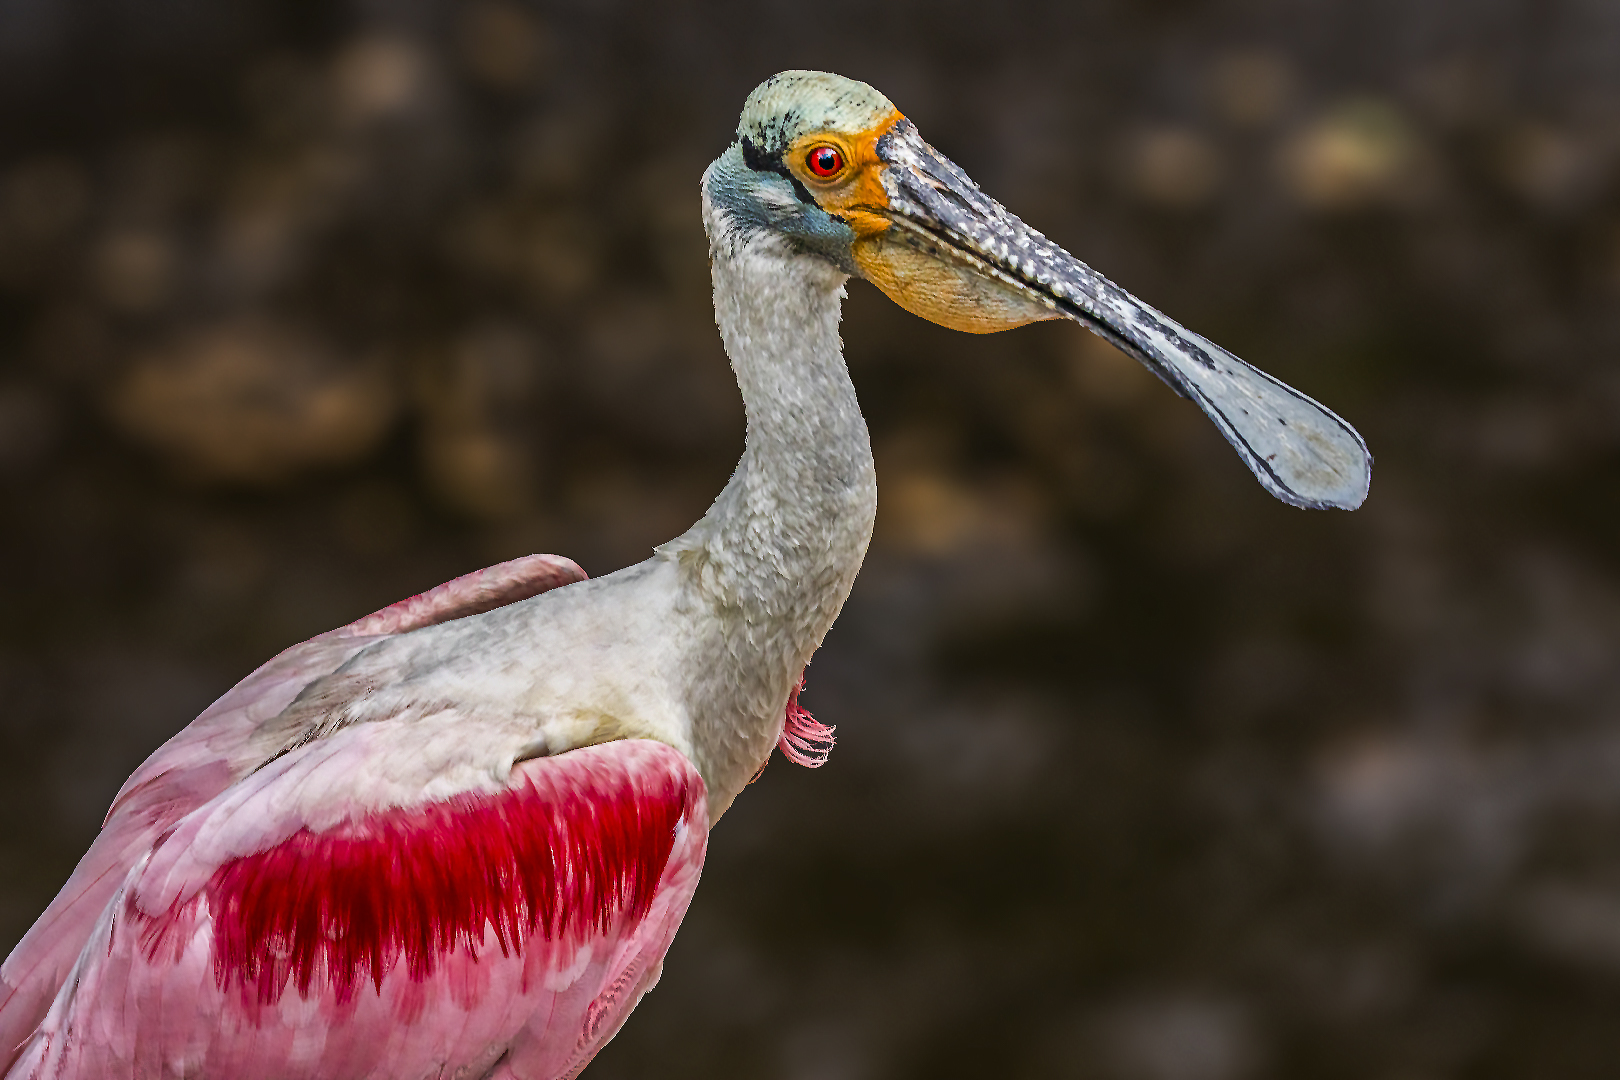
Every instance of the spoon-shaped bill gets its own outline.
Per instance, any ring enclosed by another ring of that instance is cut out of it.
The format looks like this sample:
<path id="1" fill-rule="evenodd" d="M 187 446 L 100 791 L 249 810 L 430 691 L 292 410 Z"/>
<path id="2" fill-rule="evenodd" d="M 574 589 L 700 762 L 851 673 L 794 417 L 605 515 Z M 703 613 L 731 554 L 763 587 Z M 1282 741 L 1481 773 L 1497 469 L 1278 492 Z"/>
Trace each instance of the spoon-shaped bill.
<path id="1" fill-rule="evenodd" d="M 1287 503 L 1301 507 L 1357 509 L 1369 491 L 1372 458 L 1359 433 L 1339 416 L 1311 398 L 1241 360 L 1219 346 L 1177 324 L 1118 289 L 1122 298 L 1135 306 L 1136 321 L 1122 333 L 1111 323 L 1104 324 L 1115 333 L 1105 335 L 1162 377 L 1206 413 L 1267 490 Z M 1075 318 L 1094 325 L 1093 318 L 1083 313 Z"/>
<path id="2" fill-rule="evenodd" d="M 985 329 L 998 329 L 1037 319 L 1067 317 L 1083 324 L 1134 357 L 1207 414 L 1268 491 L 1289 504 L 1311 508 L 1358 508 L 1368 493 L 1372 458 L 1358 432 L 1332 411 L 1165 316 L 1091 269 L 984 195 L 962 171 L 920 138 L 910 121 L 901 120 L 880 140 L 878 153 L 888 165 L 883 180 L 896 240 L 983 281 L 997 283 L 1000 301 Z M 972 295 L 959 287 L 956 296 Z"/>

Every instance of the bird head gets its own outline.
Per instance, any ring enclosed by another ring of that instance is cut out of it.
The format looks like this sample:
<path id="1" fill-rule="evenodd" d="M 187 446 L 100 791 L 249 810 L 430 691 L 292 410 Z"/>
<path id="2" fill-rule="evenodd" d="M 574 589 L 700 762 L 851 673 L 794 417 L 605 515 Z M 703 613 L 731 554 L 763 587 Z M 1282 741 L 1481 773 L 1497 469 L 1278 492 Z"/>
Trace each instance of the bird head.
<path id="1" fill-rule="evenodd" d="M 734 142 L 704 175 L 712 247 L 719 253 L 761 241 L 775 242 L 791 255 L 823 259 L 846 274 L 867 280 L 908 311 L 951 329 L 989 334 L 1045 319 L 1076 320 L 1144 364 L 1179 394 L 1199 404 L 1270 493 L 1295 506 L 1357 508 L 1370 485 L 1371 457 L 1357 431 L 1328 409 L 1175 322 L 1094 271 L 984 194 L 964 172 L 920 137 L 916 126 L 870 85 L 829 73 L 789 70 L 764 81 L 746 99 Z"/>

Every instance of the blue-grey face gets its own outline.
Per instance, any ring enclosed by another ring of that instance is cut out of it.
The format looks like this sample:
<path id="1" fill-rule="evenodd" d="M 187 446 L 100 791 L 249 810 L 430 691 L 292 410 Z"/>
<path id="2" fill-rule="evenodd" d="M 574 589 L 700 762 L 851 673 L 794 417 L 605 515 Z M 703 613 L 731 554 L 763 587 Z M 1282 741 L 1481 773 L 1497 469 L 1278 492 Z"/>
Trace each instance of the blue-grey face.
<path id="1" fill-rule="evenodd" d="M 760 165 L 756 155 L 750 155 L 741 139 L 731 145 L 710 167 L 704 177 L 704 191 L 711 205 L 728 216 L 730 225 L 747 236 L 756 232 L 781 238 L 795 252 L 819 256 L 849 275 L 860 275 L 851 253 L 857 233 L 845 222 L 823 210 L 796 179 Z M 750 164 L 749 156 L 756 156 L 755 164 Z"/>
<path id="2" fill-rule="evenodd" d="M 981 334 L 1045 319 L 1071 319 L 1099 334 L 1139 361 L 1207 414 L 1270 493 L 1295 506 L 1357 508 L 1370 486 L 1371 455 L 1357 432 L 1331 411 L 1158 312 L 1067 253 L 981 192 L 966 174 L 921 138 L 916 129 L 885 97 L 866 84 L 827 73 L 794 71 L 773 76 L 750 94 L 739 121 L 736 140 L 706 171 L 703 190 L 723 235 L 710 235 L 718 258 L 724 246 L 765 240 L 868 280 L 906 309 L 948 327 Z"/>

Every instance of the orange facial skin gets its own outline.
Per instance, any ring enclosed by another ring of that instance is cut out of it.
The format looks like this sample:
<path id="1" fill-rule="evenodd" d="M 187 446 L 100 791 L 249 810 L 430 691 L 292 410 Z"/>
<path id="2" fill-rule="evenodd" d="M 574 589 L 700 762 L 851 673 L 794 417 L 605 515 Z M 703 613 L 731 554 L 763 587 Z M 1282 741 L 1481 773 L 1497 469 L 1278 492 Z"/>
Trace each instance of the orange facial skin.
<path id="1" fill-rule="evenodd" d="M 868 130 L 853 137 L 837 132 L 810 133 L 795 140 L 782 157 L 792 174 L 814 195 L 823 210 L 845 222 L 857 234 L 850 255 L 863 276 L 896 303 L 916 315 L 952 329 L 979 334 L 993 333 L 1041 320 L 1062 317 L 963 262 L 951 259 L 948 252 L 925 252 L 899 236 L 892 228 L 887 195 L 880 179 L 887 164 L 877 155 L 877 143 L 903 116 L 897 110 Z M 815 175 L 806 164 L 810 152 L 820 146 L 832 146 L 843 156 L 844 169 L 829 178 Z"/>
<path id="2" fill-rule="evenodd" d="M 1064 317 L 963 262 L 912 246 L 899 236 L 879 235 L 852 244 L 852 256 L 864 276 L 901 307 L 932 322 L 955 330 L 978 334 L 996 333 L 1034 322 Z"/>
<path id="3" fill-rule="evenodd" d="M 784 162 L 793 174 L 816 198 L 823 210 L 847 223 L 860 239 L 880 233 L 891 227 L 887 217 L 888 201 L 881 182 L 881 173 L 886 166 L 877 153 L 877 142 L 904 116 L 896 110 L 871 128 L 854 137 L 834 132 L 813 133 L 798 137 L 783 154 Z M 812 173 L 805 162 L 810 150 L 823 145 L 833 146 L 843 157 L 846 167 L 837 175 L 824 178 Z"/>

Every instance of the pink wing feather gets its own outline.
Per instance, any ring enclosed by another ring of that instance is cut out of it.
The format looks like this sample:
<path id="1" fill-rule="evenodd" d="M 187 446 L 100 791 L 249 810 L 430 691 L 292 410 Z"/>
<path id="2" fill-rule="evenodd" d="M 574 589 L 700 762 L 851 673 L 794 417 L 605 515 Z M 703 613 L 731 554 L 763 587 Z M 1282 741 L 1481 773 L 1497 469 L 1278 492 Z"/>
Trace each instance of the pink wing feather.
<path id="1" fill-rule="evenodd" d="M 413 806 L 373 808 L 324 831 L 302 827 L 278 808 L 288 792 L 328 771 L 363 777 L 377 769 L 377 739 L 350 729 L 300 749 L 194 812 L 126 877 L 102 914 L 65 985 L 9 1075 L 28 1080 L 216 1076 L 244 1080 L 337 1080 L 454 1075 L 556 1080 L 577 1075 L 658 977 L 665 954 L 695 889 L 707 841 L 706 790 L 691 762 L 665 743 L 621 740 L 519 764 L 502 789 L 469 791 Z"/>
<path id="2" fill-rule="evenodd" d="M 248 752 L 254 732 L 277 715 L 312 681 L 332 672 L 362 649 L 384 637 L 491 610 L 585 578 L 584 572 L 570 560 L 552 555 L 532 555 L 469 574 L 290 648 L 250 674 L 148 758 L 125 783 L 109 811 L 104 827 L 57 897 L 0 968 L 0 1069 L 9 1066 L 21 1044 L 34 1031 L 126 875 L 176 823 L 226 790 L 262 763 Z"/>

